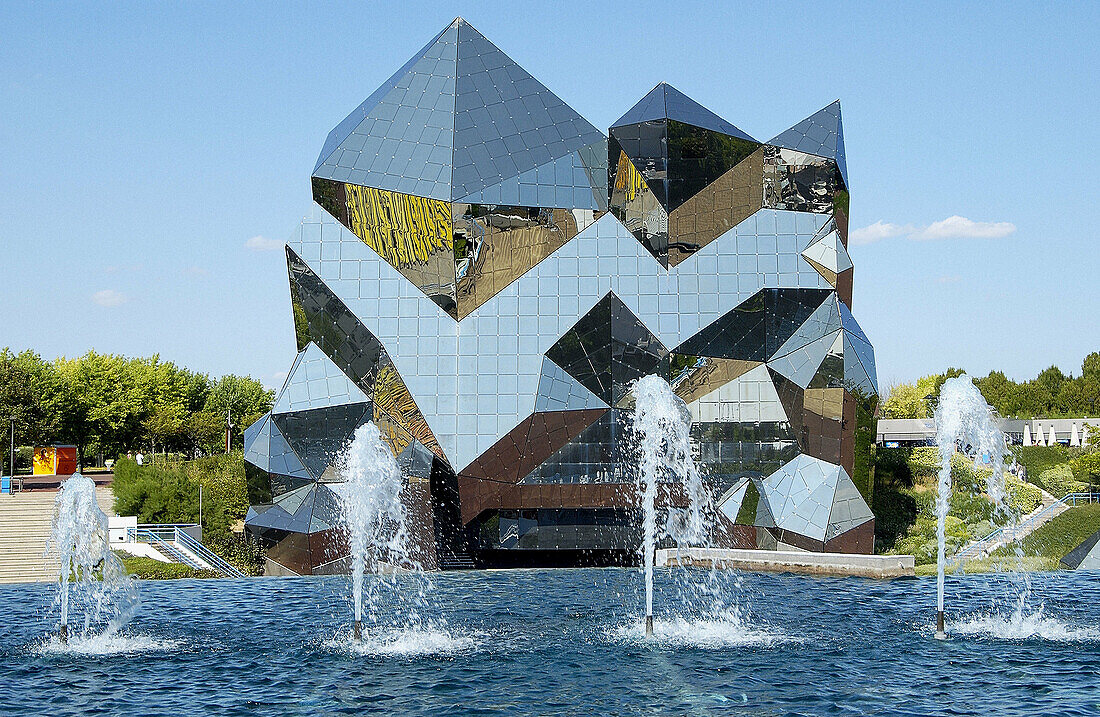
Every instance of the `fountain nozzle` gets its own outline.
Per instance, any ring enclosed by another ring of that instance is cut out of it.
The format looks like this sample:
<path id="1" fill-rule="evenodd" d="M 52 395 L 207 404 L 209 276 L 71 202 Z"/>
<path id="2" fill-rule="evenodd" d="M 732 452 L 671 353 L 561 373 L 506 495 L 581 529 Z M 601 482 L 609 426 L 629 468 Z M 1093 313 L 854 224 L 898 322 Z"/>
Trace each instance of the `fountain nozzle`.
<path id="1" fill-rule="evenodd" d="M 58 635 L 60 643 L 64 645 L 68 643 L 68 631 L 67 624 L 61 623 Z"/>
<path id="2" fill-rule="evenodd" d="M 361 620 L 355 620 L 353 627 L 353 637 L 354 641 L 358 642 L 362 642 L 362 627 Z"/>
<path id="3" fill-rule="evenodd" d="M 935 635 L 936 639 L 942 640 L 946 640 L 947 636 L 945 630 L 944 610 L 937 610 L 937 623 Z"/>
<path id="4" fill-rule="evenodd" d="M 654 631 L 653 620 L 653 615 L 647 615 L 645 622 L 645 633 L 647 637 L 652 636 Z"/>

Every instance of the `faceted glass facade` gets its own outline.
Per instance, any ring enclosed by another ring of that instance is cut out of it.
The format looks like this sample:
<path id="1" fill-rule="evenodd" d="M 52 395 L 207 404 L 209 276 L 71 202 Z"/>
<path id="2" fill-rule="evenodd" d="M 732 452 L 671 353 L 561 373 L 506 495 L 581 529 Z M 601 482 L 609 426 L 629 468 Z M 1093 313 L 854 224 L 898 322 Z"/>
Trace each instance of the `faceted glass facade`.
<path id="1" fill-rule="evenodd" d="M 254 501 L 246 525 L 266 542 L 276 571 L 314 572 L 338 569 L 344 551 L 333 518 L 334 460 L 359 424 L 376 422 L 408 475 L 408 498 L 424 563 L 439 567 L 629 561 L 638 541 L 629 432 L 634 405 L 630 382 L 652 372 L 665 376 L 693 412 L 693 432 L 717 507 L 713 534 L 726 545 L 871 552 L 873 535 L 868 458 L 877 390 L 873 349 L 850 312 L 853 265 L 847 251 L 848 186 L 839 103 L 834 103 L 767 142 L 758 141 L 665 83 L 660 84 L 603 134 L 460 18 L 441 32 L 330 133 L 313 172 L 313 193 L 323 219 L 302 223 L 286 246 L 298 355 L 270 413 L 245 433 Z M 684 500 L 671 490 L 661 493 L 665 506 Z"/>

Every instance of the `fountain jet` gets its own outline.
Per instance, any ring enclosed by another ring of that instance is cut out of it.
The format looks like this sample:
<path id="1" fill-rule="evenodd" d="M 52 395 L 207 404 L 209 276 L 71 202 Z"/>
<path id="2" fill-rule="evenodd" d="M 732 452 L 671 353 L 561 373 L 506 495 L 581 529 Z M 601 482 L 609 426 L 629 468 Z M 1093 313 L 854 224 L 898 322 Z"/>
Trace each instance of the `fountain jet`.
<path id="1" fill-rule="evenodd" d="M 643 536 L 642 555 L 645 578 L 645 635 L 653 635 L 653 572 L 657 535 L 655 502 L 658 482 L 682 485 L 688 500 L 688 507 L 680 512 L 671 509 L 663 531 L 679 546 L 698 544 L 707 537 L 702 513 L 707 500 L 699 471 L 693 459 L 690 435 L 691 415 L 684 401 L 676 396 L 668 382 L 655 374 L 637 380 L 633 385 L 636 402 L 633 429 L 639 452 L 639 464 L 637 478 L 643 516 Z"/>
<path id="2" fill-rule="evenodd" d="M 59 643 L 68 644 L 70 637 L 70 619 L 75 597 L 77 608 L 84 607 L 84 632 L 93 624 L 105 620 L 109 631 L 117 630 L 137 602 L 133 585 L 120 561 L 110 550 L 107 517 L 99 507 L 93 480 L 76 473 L 63 483 L 55 501 L 56 511 L 47 550 L 59 554 L 58 594 L 54 602 L 60 606 Z"/>
<path id="3" fill-rule="evenodd" d="M 969 376 L 964 374 L 947 380 L 942 386 L 938 405 L 935 412 L 937 432 L 936 438 L 940 459 L 937 494 L 935 504 L 937 519 L 937 619 L 936 638 L 946 639 L 944 612 L 946 541 L 946 518 L 949 510 L 952 487 L 951 470 L 951 459 L 958 450 L 962 450 L 976 461 L 987 458 L 991 461 L 991 472 L 987 480 L 986 493 L 1000 513 L 1007 512 L 1004 473 L 1005 438 L 996 421 L 995 414 Z"/>
<path id="4" fill-rule="evenodd" d="M 353 639 L 361 642 L 363 634 L 364 582 L 366 573 L 381 575 L 389 565 L 421 572 L 420 565 L 409 554 L 406 510 L 401 498 L 405 479 L 389 447 L 383 440 L 379 429 L 371 422 L 358 428 L 344 458 L 342 469 L 345 482 L 340 488 L 343 506 L 343 517 L 350 550 L 353 608 Z"/>

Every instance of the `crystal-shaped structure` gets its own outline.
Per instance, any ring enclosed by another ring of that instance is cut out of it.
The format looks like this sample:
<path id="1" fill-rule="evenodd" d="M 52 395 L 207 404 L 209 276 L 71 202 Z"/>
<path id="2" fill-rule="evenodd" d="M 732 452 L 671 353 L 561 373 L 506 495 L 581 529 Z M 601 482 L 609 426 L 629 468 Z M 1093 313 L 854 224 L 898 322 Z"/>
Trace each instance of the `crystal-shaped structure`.
<path id="1" fill-rule="evenodd" d="M 625 443 L 633 411 L 632 380 L 654 372 L 667 378 L 692 411 L 694 435 L 716 505 L 715 538 L 732 546 L 872 551 L 869 460 L 877 386 L 873 349 L 850 312 L 853 265 L 847 250 L 848 184 L 839 104 L 835 103 L 763 143 L 667 84 L 659 84 L 603 134 L 461 18 L 453 21 L 329 133 L 312 174 L 313 199 L 325 211 L 293 232 L 286 250 L 298 354 L 271 412 L 245 433 L 252 500 L 247 527 L 267 544 L 272 573 L 337 571 L 343 549 L 333 510 L 341 478 L 336 462 L 350 435 L 366 420 L 378 424 L 405 472 L 422 563 L 438 568 L 632 562 L 637 542 L 631 458 Z"/>

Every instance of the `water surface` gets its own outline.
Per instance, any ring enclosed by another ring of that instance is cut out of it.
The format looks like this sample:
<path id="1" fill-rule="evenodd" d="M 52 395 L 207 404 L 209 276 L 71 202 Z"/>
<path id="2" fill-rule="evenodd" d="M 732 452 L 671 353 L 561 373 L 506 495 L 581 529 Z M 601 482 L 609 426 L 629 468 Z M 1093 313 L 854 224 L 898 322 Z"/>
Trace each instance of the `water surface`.
<path id="1" fill-rule="evenodd" d="M 661 611 L 681 592 L 666 570 L 657 573 L 657 640 L 645 641 L 638 616 L 643 599 L 637 570 L 606 569 L 453 573 L 435 576 L 427 625 L 417 634 L 376 626 L 364 647 L 349 648 L 346 625 L 350 614 L 347 578 L 284 578 L 141 583 L 141 605 L 119 636 L 82 642 L 78 650 L 61 652 L 45 638 L 57 620 L 51 585 L 1 586 L 0 656 L 6 675 L 0 690 L 0 714 L 407 714 L 411 715 L 490 714 L 620 715 L 687 714 L 1096 715 L 1100 708 L 1100 574 L 1063 572 L 1036 577 L 1032 605 L 1043 604 L 1043 613 L 1023 621 L 1009 619 L 1011 585 L 990 576 L 948 577 L 949 641 L 932 640 L 935 579 L 879 581 L 751 574 L 725 576 L 718 590 L 731 609 L 706 619 L 677 619 Z"/>

